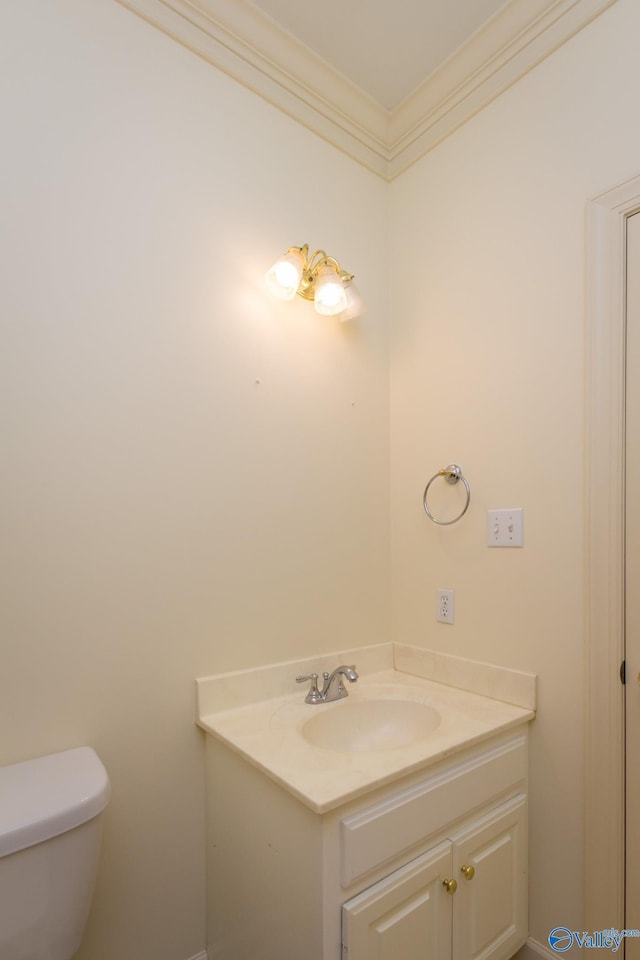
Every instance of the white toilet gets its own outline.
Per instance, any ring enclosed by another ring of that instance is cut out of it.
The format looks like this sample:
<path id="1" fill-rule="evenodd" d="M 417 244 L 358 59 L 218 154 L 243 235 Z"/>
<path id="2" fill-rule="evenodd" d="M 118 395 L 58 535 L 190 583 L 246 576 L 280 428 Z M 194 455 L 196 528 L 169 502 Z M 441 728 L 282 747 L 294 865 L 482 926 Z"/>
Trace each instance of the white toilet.
<path id="1" fill-rule="evenodd" d="M 91 747 L 81 747 L 52 755 L 0 768 L 0 960 L 70 960 L 79 948 L 91 903 L 96 875 L 100 842 L 102 813 L 109 800 L 110 788 L 107 772 Z"/>

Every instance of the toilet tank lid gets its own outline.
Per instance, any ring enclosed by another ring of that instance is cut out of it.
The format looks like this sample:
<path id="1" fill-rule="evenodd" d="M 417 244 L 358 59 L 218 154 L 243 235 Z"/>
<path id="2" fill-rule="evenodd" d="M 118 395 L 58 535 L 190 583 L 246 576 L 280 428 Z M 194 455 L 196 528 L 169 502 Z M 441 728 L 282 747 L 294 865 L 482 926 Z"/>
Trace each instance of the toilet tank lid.
<path id="1" fill-rule="evenodd" d="M 80 747 L 59 753 L 0 767 L 0 856 L 5 856 L 65 832 L 93 818 L 103 810 L 109 801 L 110 787 L 107 772 L 92 747 Z"/>

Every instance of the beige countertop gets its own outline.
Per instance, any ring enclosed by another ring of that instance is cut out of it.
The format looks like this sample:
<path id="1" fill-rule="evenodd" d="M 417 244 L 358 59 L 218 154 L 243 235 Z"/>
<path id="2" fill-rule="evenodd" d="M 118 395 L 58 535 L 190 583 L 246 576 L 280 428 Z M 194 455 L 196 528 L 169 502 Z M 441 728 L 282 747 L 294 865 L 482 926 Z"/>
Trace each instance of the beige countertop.
<path id="1" fill-rule="evenodd" d="M 304 702 L 305 689 L 301 687 L 293 693 L 219 710 L 210 710 L 206 696 L 201 696 L 197 722 L 205 731 L 226 744 L 316 812 L 321 814 L 396 779 L 424 768 L 482 741 L 533 719 L 536 713 L 528 706 L 519 706 L 391 668 L 361 674 L 357 683 L 347 685 L 349 697 L 335 702 L 311 706 Z M 426 704 L 438 712 L 441 720 L 434 730 L 406 745 L 387 749 L 347 751 L 326 748 L 310 743 L 303 731 L 305 724 L 321 712 L 344 710 L 346 705 L 360 700 L 408 700 Z"/>

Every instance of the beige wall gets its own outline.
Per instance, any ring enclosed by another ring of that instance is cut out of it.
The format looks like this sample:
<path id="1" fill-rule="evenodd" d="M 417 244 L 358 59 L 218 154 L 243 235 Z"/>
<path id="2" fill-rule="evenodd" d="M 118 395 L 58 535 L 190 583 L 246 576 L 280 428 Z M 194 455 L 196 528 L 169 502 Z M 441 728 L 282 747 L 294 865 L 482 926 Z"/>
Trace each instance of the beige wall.
<path id="1" fill-rule="evenodd" d="M 534 671 L 539 677 L 539 715 L 534 725 L 532 751 L 531 934 L 543 944 L 555 924 L 581 930 L 583 709 L 585 455 L 585 215 L 588 198 L 640 172 L 640 129 L 636 121 L 640 66 L 637 55 L 640 7 L 635 0 L 622 0 L 393 184 L 391 247 L 397 277 L 407 251 L 415 251 L 421 264 L 418 276 L 391 289 L 391 375 L 393 637 L 455 654 Z M 472 506 L 462 523 L 437 529 L 422 514 L 421 496 L 426 479 L 451 461 L 460 462 L 472 488 Z M 523 506 L 525 549 L 499 550 L 486 547 L 486 509 Z M 435 623 L 435 588 L 456 589 L 456 622 L 452 627 Z"/>
<path id="2" fill-rule="evenodd" d="M 24 0 L 0 11 L 2 151 L 0 408 L 3 432 L 0 719 L 0 764 L 88 742 L 98 748 L 113 782 L 99 884 L 82 960 L 186 960 L 204 947 L 203 742 L 192 722 L 193 677 L 389 637 L 535 672 L 540 676 L 539 713 L 533 734 L 531 933 L 543 943 L 551 926 L 581 924 L 584 473 L 585 207 L 588 198 L 640 171 L 640 130 L 636 124 L 640 11 L 635 0 L 622 0 L 389 187 L 110 0 Z M 306 241 L 328 248 L 356 271 L 370 308 L 365 319 L 346 328 L 320 319 L 304 304 L 274 305 L 263 292 L 261 274 L 284 246 Z M 462 523 L 442 530 L 422 513 L 422 488 L 434 470 L 459 461 L 472 486 L 472 507 Z M 485 526 L 488 507 L 525 507 L 525 549 L 487 550 Z M 439 586 L 456 588 L 456 624 L 436 625 L 433 592 Z M 391 332 L 391 492 L 388 483 L 388 319 Z M 389 615 L 389 502 L 391 506 L 393 624 Z M 389 309 L 385 283 L 406 266 L 407 281 L 395 282 Z"/>
<path id="3" fill-rule="evenodd" d="M 186 960 L 204 948 L 204 768 L 202 735 L 193 723 L 194 677 L 389 638 L 388 346 L 386 328 L 387 193 L 383 183 L 111 0 L 3 3 L 0 13 L 0 113 L 2 123 L 0 416 L 2 420 L 0 764 L 87 743 L 97 748 L 113 784 L 96 898 L 82 960 Z M 305 242 L 325 247 L 356 273 L 370 309 L 365 320 L 347 326 L 318 317 L 308 303 L 276 304 L 263 291 L 262 274 L 286 246 Z"/>

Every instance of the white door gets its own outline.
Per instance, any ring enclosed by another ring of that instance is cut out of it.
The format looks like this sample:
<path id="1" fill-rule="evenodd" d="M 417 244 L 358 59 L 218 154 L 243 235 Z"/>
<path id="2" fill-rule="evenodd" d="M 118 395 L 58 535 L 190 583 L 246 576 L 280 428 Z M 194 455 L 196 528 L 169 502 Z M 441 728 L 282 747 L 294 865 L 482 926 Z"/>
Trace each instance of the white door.
<path id="1" fill-rule="evenodd" d="M 625 689 L 626 813 L 626 894 L 625 925 L 627 929 L 640 929 L 640 213 L 629 218 L 627 225 L 627 359 L 626 382 L 626 533 L 625 556 L 625 629 L 626 683 Z M 640 938 L 628 938 L 625 943 L 626 960 L 640 960 Z"/>

